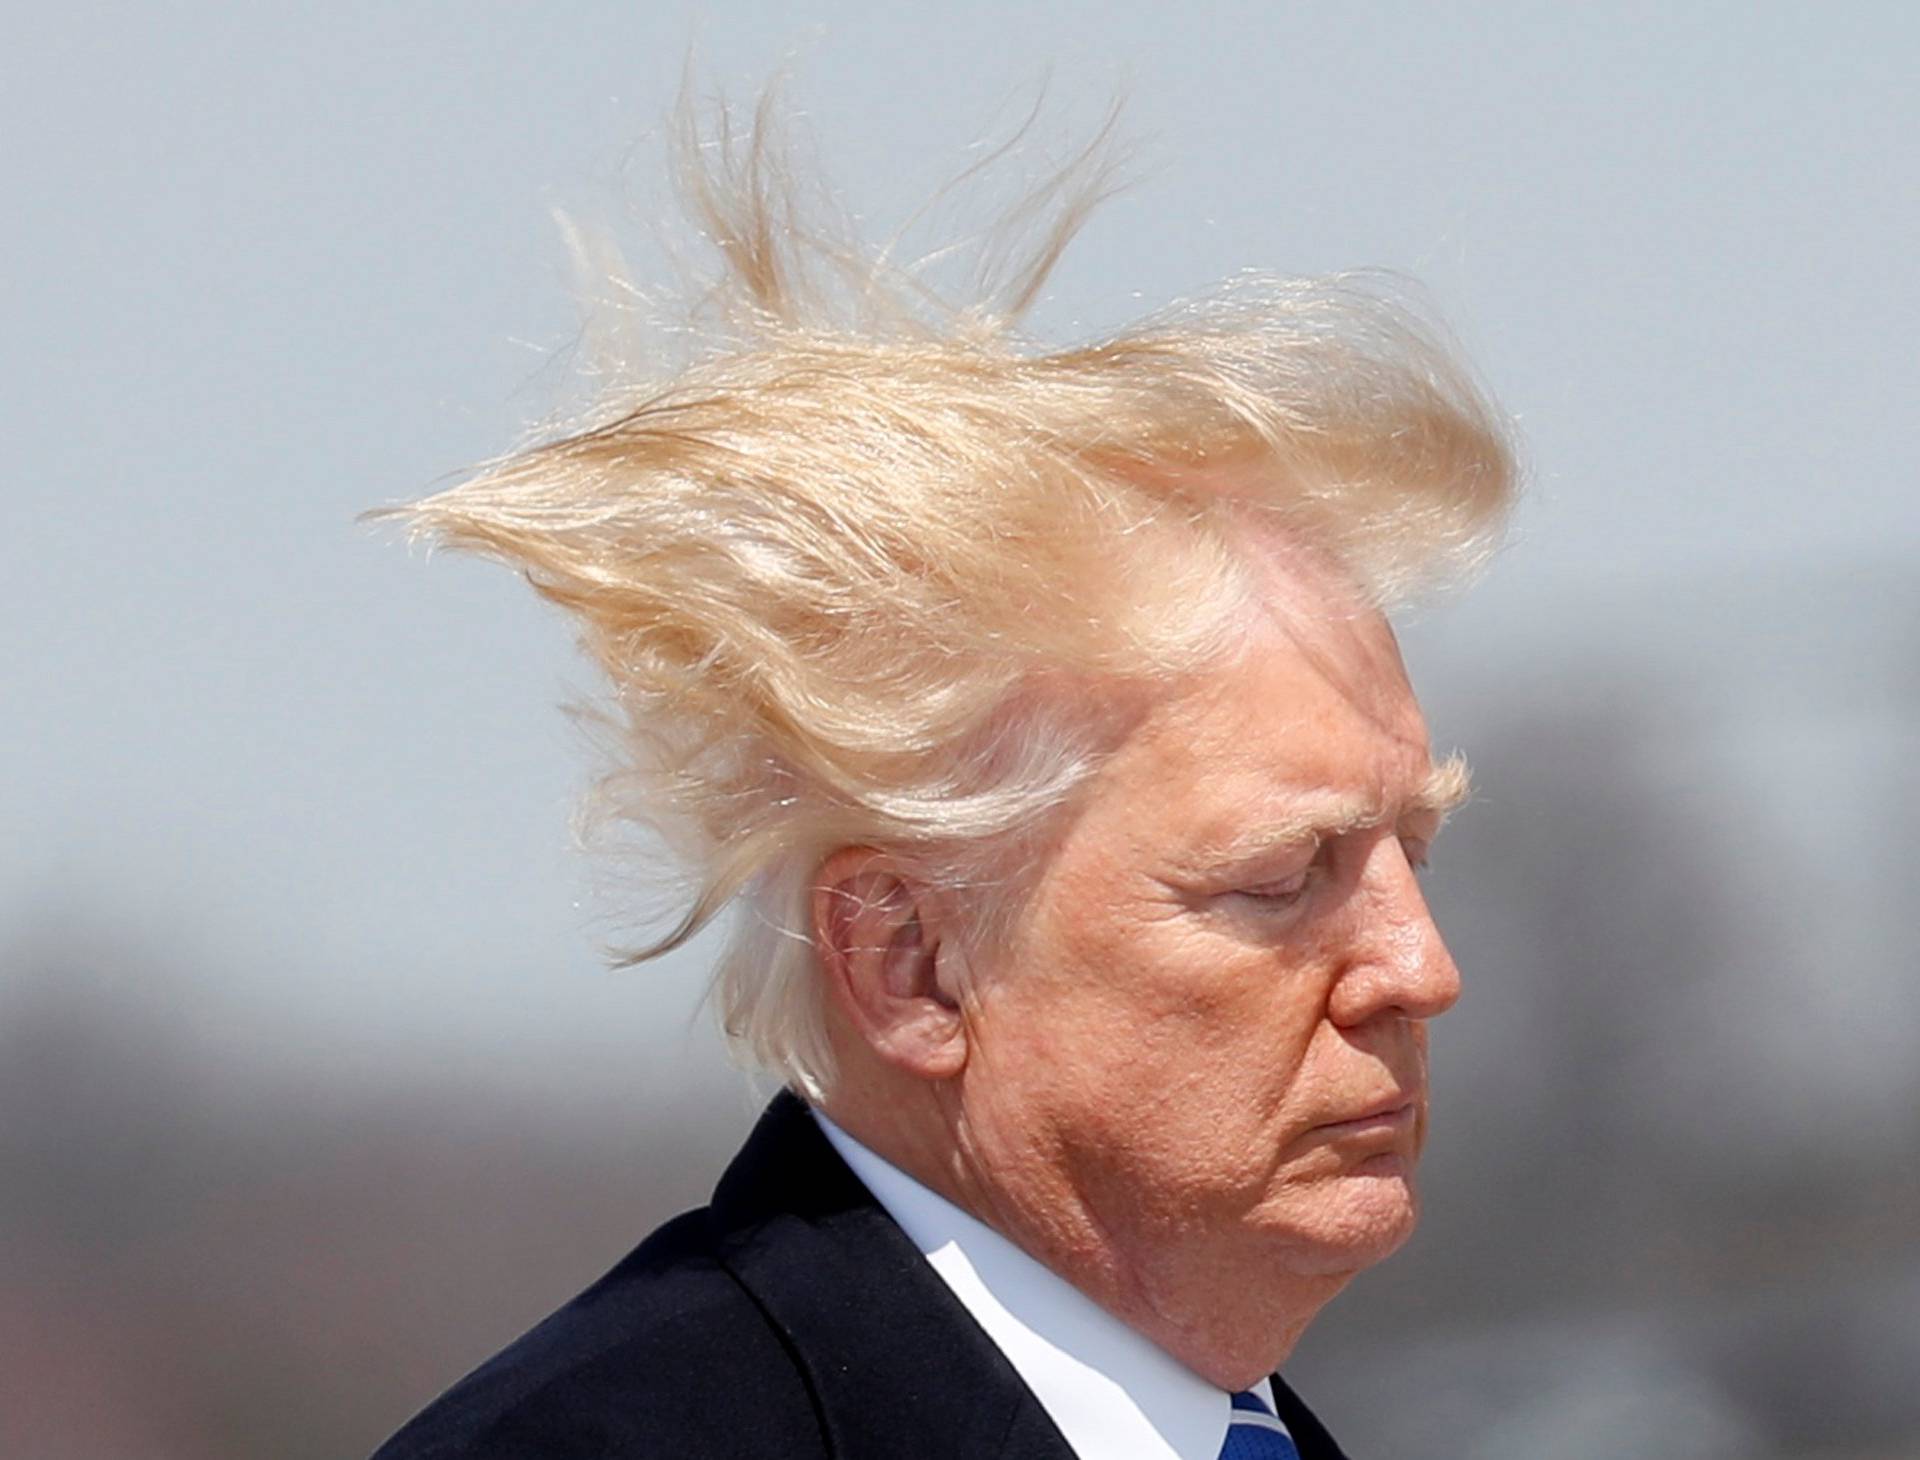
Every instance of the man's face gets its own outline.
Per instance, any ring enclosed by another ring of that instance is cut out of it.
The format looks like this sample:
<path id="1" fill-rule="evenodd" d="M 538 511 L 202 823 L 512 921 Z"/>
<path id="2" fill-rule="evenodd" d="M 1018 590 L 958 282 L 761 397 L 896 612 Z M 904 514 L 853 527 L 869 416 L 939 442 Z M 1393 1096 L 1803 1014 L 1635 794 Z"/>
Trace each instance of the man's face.
<path id="1" fill-rule="evenodd" d="M 1024 1224 L 1048 1224 L 1064 1190 L 1145 1289 L 1191 1281 L 1194 1263 L 1245 1273 L 1262 1264 L 1313 1277 L 1349 1273 L 1387 1255 L 1409 1235 L 1417 1216 L 1413 1172 L 1426 1124 L 1426 1021 L 1456 1001 L 1459 977 L 1429 915 L 1414 874 L 1462 777 L 1432 764 L 1425 727 L 1385 620 L 1359 609 L 1334 617 L 1283 603 L 1247 654 L 1155 703 L 1099 775 L 1043 871 L 1008 946 L 975 986 L 964 1100 L 978 1159 L 992 1167 Z"/>

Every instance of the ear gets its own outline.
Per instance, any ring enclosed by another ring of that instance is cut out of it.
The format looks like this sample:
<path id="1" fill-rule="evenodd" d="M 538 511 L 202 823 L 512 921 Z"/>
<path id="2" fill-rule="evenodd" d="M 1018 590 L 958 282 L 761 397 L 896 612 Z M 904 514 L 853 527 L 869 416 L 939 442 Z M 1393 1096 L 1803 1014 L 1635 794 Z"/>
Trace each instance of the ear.
<path id="1" fill-rule="evenodd" d="M 814 881 L 812 911 L 813 937 L 834 1002 L 852 1028 L 882 1060 L 923 1079 L 949 1079 L 963 1068 L 967 1051 L 965 1026 L 951 984 L 957 949 L 945 946 L 934 896 L 875 848 L 848 847 L 835 852 L 823 862 Z"/>

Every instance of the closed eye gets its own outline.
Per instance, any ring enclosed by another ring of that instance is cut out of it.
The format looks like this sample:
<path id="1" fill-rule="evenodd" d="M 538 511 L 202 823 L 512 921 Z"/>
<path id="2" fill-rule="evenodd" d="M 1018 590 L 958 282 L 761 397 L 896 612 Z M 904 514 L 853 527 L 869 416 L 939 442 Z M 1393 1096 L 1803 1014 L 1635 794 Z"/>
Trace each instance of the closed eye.
<path id="1" fill-rule="evenodd" d="M 1302 900 L 1310 888 L 1312 868 L 1308 868 L 1284 878 L 1236 889 L 1228 895 L 1268 910 L 1281 910 L 1290 908 Z"/>

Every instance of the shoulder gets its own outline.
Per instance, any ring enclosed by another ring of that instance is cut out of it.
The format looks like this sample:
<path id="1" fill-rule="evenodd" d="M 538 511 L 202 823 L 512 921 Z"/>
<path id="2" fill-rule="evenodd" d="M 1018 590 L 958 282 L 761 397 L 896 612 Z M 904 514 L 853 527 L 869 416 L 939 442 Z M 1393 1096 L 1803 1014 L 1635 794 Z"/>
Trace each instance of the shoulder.
<path id="1" fill-rule="evenodd" d="M 810 1456 L 824 1453 L 814 1401 L 796 1361 L 761 1309 L 718 1257 L 710 1213 L 701 1208 L 661 1227 L 606 1276 L 441 1396 L 378 1451 L 374 1460 L 570 1460 L 574 1457 L 731 1456 Z"/>

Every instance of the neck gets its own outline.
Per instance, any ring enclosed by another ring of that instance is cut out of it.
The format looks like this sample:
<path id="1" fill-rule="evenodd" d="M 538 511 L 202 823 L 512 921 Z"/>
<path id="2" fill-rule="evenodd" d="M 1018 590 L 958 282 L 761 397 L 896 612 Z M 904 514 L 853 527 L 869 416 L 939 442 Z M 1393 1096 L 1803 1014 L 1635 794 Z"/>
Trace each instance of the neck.
<path id="1" fill-rule="evenodd" d="M 956 1084 L 867 1078 L 844 1067 L 822 1110 L 854 1139 L 946 1200 L 1004 1236 L 1201 1377 L 1228 1391 L 1246 1389 L 1279 1368 L 1319 1309 L 1344 1287 L 1352 1273 L 1303 1273 L 1289 1268 L 1283 1252 L 1267 1250 L 1241 1233 L 1183 1233 L 1170 1242 L 1143 1241 L 1112 1220 L 1053 1163 L 1040 1158 L 1004 1159 L 975 1132 Z"/>

